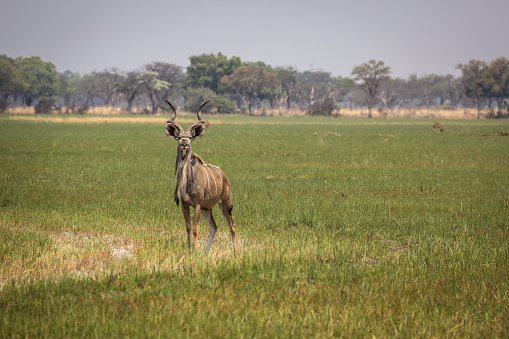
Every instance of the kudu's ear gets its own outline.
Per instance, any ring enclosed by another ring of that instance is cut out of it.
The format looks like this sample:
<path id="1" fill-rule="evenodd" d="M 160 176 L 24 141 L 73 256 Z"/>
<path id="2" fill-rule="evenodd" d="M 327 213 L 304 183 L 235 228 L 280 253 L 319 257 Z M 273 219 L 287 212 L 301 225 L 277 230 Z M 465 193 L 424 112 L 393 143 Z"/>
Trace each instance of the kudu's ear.
<path id="1" fill-rule="evenodd" d="M 167 136 L 170 136 L 175 138 L 176 139 L 177 139 L 180 133 L 184 131 L 183 130 L 178 123 L 177 123 L 173 121 L 167 121 L 166 127 L 165 130 Z"/>
<path id="2" fill-rule="evenodd" d="M 188 132 L 190 132 L 192 136 L 192 140 L 194 140 L 197 138 L 201 137 L 204 133 L 204 124 L 201 122 L 195 122 L 195 123 L 191 125 L 188 129 Z"/>

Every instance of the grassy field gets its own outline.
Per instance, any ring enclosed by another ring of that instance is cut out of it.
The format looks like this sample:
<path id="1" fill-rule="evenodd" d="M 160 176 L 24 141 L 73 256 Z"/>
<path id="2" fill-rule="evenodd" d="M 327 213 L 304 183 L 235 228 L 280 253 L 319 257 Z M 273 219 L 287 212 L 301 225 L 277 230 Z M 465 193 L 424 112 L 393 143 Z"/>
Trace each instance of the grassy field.
<path id="1" fill-rule="evenodd" d="M 444 134 L 432 132 L 432 120 L 209 116 L 210 130 L 193 144 L 193 150 L 207 162 L 222 167 L 232 184 L 239 249 L 235 258 L 227 228 L 218 210 L 214 211 L 220 227 L 208 256 L 203 253 L 209 230 L 203 219 L 200 224 L 200 250 L 189 255 L 183 216 L 173 201 L 176 142 L 164 135 L 165 117 L 129 117 L 0 115 L 0 338 L 127 337 L 502 337 L 509 337 L 509 135 L 508 120 L 442 120 Z M 188 117 L 179 120 L 187 126 L 192 120 Z"/>

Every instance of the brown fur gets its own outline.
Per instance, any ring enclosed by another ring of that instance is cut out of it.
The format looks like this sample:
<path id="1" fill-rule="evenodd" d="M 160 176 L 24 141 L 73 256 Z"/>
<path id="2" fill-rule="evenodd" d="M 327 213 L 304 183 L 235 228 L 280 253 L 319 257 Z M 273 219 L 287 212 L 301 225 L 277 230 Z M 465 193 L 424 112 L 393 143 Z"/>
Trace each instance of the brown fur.
<path id="1" fill-rule="evenodd" d="M 200 157 L 191 151 L 191 142 L 204 134 L 205 121 L 201 120 L 200 110 L 206 102 L 199 107 L 197 114 L 199 120 L 190 126 L 185 132 L 178 123 L 172 121 L 176 116 L 176 110 L 172 103 L 167 102 L 173 110 L 173 115 L 166 125 L 166 134 L 173 137 L 178 141 L 177 156 L 175 170 L 176 187 L 174 193 L 174 199 L 178 206 L 180 202 L 186 224 L 189 251 L 191 252 L 191 233 L 194 239 L 193 249 L 197 249 L 198 226 L 201 212 L 209 225 L 210 235 L 205 252 L 209 251 L 217 229 L 212 213 L 212 208 L 218 203 L 230 231 L 234 250 L 236 253 L 235 238 L 235 227 L 232 214 L 233 209 L 231 184 L 222 170 L 215 166 L 206 164 Z M 194 215 L 191 221 L 190 207 L 194 207 Z"/>
<path id="2" fill-rule="evenodd" d="M 435 132 L 438 128 L 442 134 L 444 130 L 441 124 L 439 123 L 434 123 L 433 125 L 433 129 Z"/>

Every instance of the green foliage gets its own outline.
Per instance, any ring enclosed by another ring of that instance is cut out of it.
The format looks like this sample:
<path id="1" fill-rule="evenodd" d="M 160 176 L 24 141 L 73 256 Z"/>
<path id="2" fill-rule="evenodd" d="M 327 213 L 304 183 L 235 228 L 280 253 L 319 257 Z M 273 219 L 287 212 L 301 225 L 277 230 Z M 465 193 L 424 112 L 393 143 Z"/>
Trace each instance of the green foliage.
<path id="1" fill-rule="evenodd" d="M 286 108 L 290 109 L 292 100 L 296 99 L 297 89 L 297 78 L 298 72 L 291 67 L 280 67 L 275 69 L 277 76 L 277 81 L 275 90 L 275 94 L 277 98 L 280 103 L 286 101 Z"/>
<path id="2" fill-rule="evenodd" d="M 22 76 L 20 72 L 15 68 L 14 63 L 14 59 L 8 57 L 4 55 L 0 55 L 0 94 L 1 98 L 5 101 L 9 95 L 14 94 L 21 94 L 28 88 L 28 84 L 24 81 Z"/>
<path id="3" fill-rule="evenodd" d="M 215 98 L 214 103 L 218 111 L 218 113 L 232 113 L 236 111 L 236 108 L 235 103 L 223 97 L 219 96 Z"/>
<path id="4" fill-rule="evenodd" d="M 497 100 L 498 106 L 498 112 L 497 117 L 500 118 L 502 117 L 502 108 L 504 104 L 504 100 L 509 97 L 509 59 L 502 57 L 494 60 L 490 63 L 485 75 L 485 86 L 488 92 L 487 96 L 493 97 Z"/>
<path id="5" fill-rule="evenodd" d="M 389 79 L 389 75 L 391 71 L 390 67 L 385 65 L 383 61 L 370 60 L 370 61 L 354 67 L 351 73 L 353 80 L 359 82 L 359 88 L 363 90 L 365 94 L 366 103 L 367 103 L 369 111 L 369 117 L 372 118 L 371 110 L 374 104 L 375 99 L 379 93 L 379 90 L 383 83 Z"/>
<path id="6" fill-rule="evenodd" d="M 185 106 L 185 110 L 192 112 L 196 112 L 200 105 L 207 100 L 212 100 L 206 106 L 202 108 L 202 113 L 208 113 L 212 111 L 215 107 L 215 103 L 217 95 L 213 91 L 208 88 L 201 87 L 199 88 L 194 88 L 188 89 L 185 93 L 186 102 Z"/>
<path id="7" fill-rule="evenodd" d="M 22 97 L 25 104 L 30 105 L 40 96 L 57 97 L 58 105 L 63 100 L 67 112 L 86 111 L 88 107 L 97 105 L 122 106 L 127 103 L 126 111 L 131 112 L 132 106 L 137 106 L 155 114 L 167 97 L 183 97 L 183 89 L 208 88 L 216 95 L 221 95 L 219 111 L 233 111 L 230 100 L 234 100 L 237 107 L 241 110 L 244 104 L 251 113 L 254 107 L 277 109 L 297 107 L 311 114 L 329 114 L 331 103 L 345 107 L 357 107 L 368 106 L 370 117 L 372 108 L 396 111 L 399 107 L 438 106 L 442 108 L 472 107 L 472 99 L 477 107 L 479 119 L 483 108 L 491 109 L 495 99 L 499 110 L 495 112 L 484 112 L 484 116 L 503 117 L 508 107 L 505 99 L 509 96 L 508 60 L 504 56 L 488 62 L 472 59 L 468 64 L 456 66 L 462 70 L 462 77 L 456 78 L 450 74 L 444 75 L 428 74 L 418 77 L 413 73 L 406 79 L 390 79 L 390 68 L 381 61 L 373 60 L 353 68 L 351 77 L 332 77 L 329 72 L 307 70 L 300 73 L 291 67 L 274 67 L 263 62 L 242 62 L 239 57 L 227 57 L 220 52 L 216 54 L 204 54 L 190 57 L 190 65 L 184 74 L 182 67 L 164 62 L 154 62 L 132 71 L 121 71 L 115 68 L 108 70 L 81 75 L 68 71 L 56 75 L 55 66 L 49 62 L 44 62 L 38 57 L 14 59 L 0 54 L 0 95 L 8 104 Z M 249 95 L 245 90 L 237 91 L 228 84 L 234 71 L 245 66 L 257 67 L 277 76 L 275 80 Z M 142 75 L 147 72 L 157 73 L 156 81 L 151 81 Z M 364 99 L 359 100 L 359 93 L 364 93 Z M 149 100 L 151 108 L 145 108 Z M 225 80 L 222 86 L 221 79 Z"/>
<path id="8" fill-rule="evenodd" d="M 0 113 L 3 113 L 7 107 L 8 105 L 7 101 L 3 98 L 0 98 Z"/>
<path id="9" fill-rule="evenodd" d="M 264 66 L 251 65 L 238 67 L 231 75 L 223 77 L 221 80 L 221 84 L 225 89 L 228 92 L 232 94 L 239 95 L 248 105 L 249 114 L 251 114 L 253 106 L 259 96 L 270 88 L 272 88 L 276 85 L 277 77 L 275 73 L 268 71 Z"/>
<path id="10" fill-rule="evenodd" d="M 201 87 L 202 88 L 190 88 L 185 91 L 184 95 L 186 99 L 185 109 L 191 112 L 195 112 L 202 103 L 207 100 L 211 100 L 206 106 L 201 109 L 204 114 L 214 112 L 221 113 L 230 113 L 235 111 L 235 104 L 229 100 L 221 96 L 216 94 L 210 89 Z"/>
<path id="11" fill-rule="evenodd" d="M 156 113 L 164 98 L 168 97 L 169 91 L 171 85 L 170 83 L 159 78 L 159 73 L 154 71 L 145 71 L 140 74 L 138 78 L 138 83 L 145 91 L 147 93 L 152 105 L 152 113 L 155 114 Z"/>
<path id="12" fill-rule="evenodd" d="M 331 113 L 335 106 L 333 90 L 331 86 L 331 76 L 329 72 L 315 71 L 304 71 L 298 78 L 299 82 L 298 84 L 299 96 L 304 99 L 308 103 L 307 110 L 310 115 L 321 114 L 329 115 Z"/>
<path id="13" fill-rule="evenodd" d="M 28 87 L 24 93 L 24 97 L 26 104 L 30 106 L 35 99 L 41 96 L 50 97 L 54 96 L 57 93 L 59 84 L 57 71 L 55 65 L 50 62 L 43 62 L 40 57 L 36 57 L 24 58 L 20 57 L 15 59 L 15 67 L 21 73 L 24 82 L 28 83 Z"/>
<path id="14" fill-rule="evenodd" d="M 231 74 L 234 70 L 243 65 L 241 58 L 233 56 L 230 60 L 220 52 L 216 55 L 212 54 L 203 54 L 196 56 L 190 56 L 190 66 L 187 67 L 188 82 L 188 86 L 197 88 L 202 87 L 208 88 L 218 94 L 219 92 L 219 83 L 222 78 Z"/>
<path id="15" fill-rule="evenodd" d="M 152 114 L 156 114 L 160 106 L 164 104 L 163 100 L 166 99 L 172 95 L 174 96 L 179 93 L 181 89 L 186 77 L 181 67 L 176 65 L 162 62 L 154 62 L 144 66 L 144 71 L 137 77 L 138 83 L 143 90 L 144 94 L 146 94 L 150 101 L 152 109 Z"/>
<path id="16" fill-rule="evenodd" d="M 361 119 L 207 116 L 213 127 L 192 147 L 206 162 L 221 166 L 232 183 L 239 248 L 234 259 L 225 223 L 217 217 L 219 229 L 209 255 L 203 254 L 209 227 L 201 220 L 199 251 L 188 255 L 182 211 L 173 204 L 175 143 L 163 134 L 165 118 L 153 124 L 155 117 L 115 117 L 125 121 L 96 124 L 94 116 L 4 116 L 0 116 L 0 302 L 1 308 L 0 337 L 339 337 L 509 337 L 509 301 L 508 262 L 509 179 L 507 175 L 509 138 L 496 132 L 509 130 L 508 120 L 448 121 L 443 134 L 433 133 L 429 120 L 389 119 Z"/>
<path id="17" fill-rule="evenodd" d="M 485 94 L 485 84 L 484 82 L 487 66 L 485 62 L 478 60 L 472 60 L 466 65 L 461 65 L 462 77 L 462 81 L 465 86 L 465 94 L 469 97 L 475 99 L 478 115 L 478 120 L 480 117 L 480 100 Z"/>

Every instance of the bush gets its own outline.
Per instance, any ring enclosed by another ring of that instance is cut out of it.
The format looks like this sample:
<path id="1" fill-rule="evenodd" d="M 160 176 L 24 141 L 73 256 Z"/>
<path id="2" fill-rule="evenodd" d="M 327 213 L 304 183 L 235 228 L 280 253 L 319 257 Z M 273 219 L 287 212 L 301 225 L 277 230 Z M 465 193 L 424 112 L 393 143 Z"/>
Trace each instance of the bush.
<path id="1" fill-rule="evenodd" d="M 194 88 L 188 89 L 184 95 L 186 102 L 184 106 L 184 109 L 189 112 L 196 112 L 200 105 L 207 100 L 212 100 L 207 105 L 202 108 L 202 113 L 210 113 L 214 110 L 215 104 L 216 94 L 211 90 L 207 88 L 199 87 L 201 88 Z"/>
<path id="2" fill-rule="evenodd" d="M 312 104 L 309 108 L 309 113 L 312 115 L 331 115 L 333 110 L 335 109 L 335 105 L 334 101 L 329 99 L 329 100 L 322 101 L 318 101 Z"/>
<path id="3" fill-rule="evenodd" d="M 217 107 L 218 113 L 230 113 L 235 112 L 236 108 L 235 103 L 227 99 L 218 96 L 215 100 L 215 106 Z"/>
<path id="4" fill-rule="evenodd" d="M 35 113 L 37 114 L 46 113 L 50 113 L 52 108 L 53 107 L 55 102 L 55 98 L 53 97 L 39 97 L 38 102 L 34 107 Z"/>
<path id="5" fill-rule="evenodd" d="M 8 105 L 6 100 L 2 98 L 0 98 L 0 113 L 3 113 L 7 107 Z"/>

